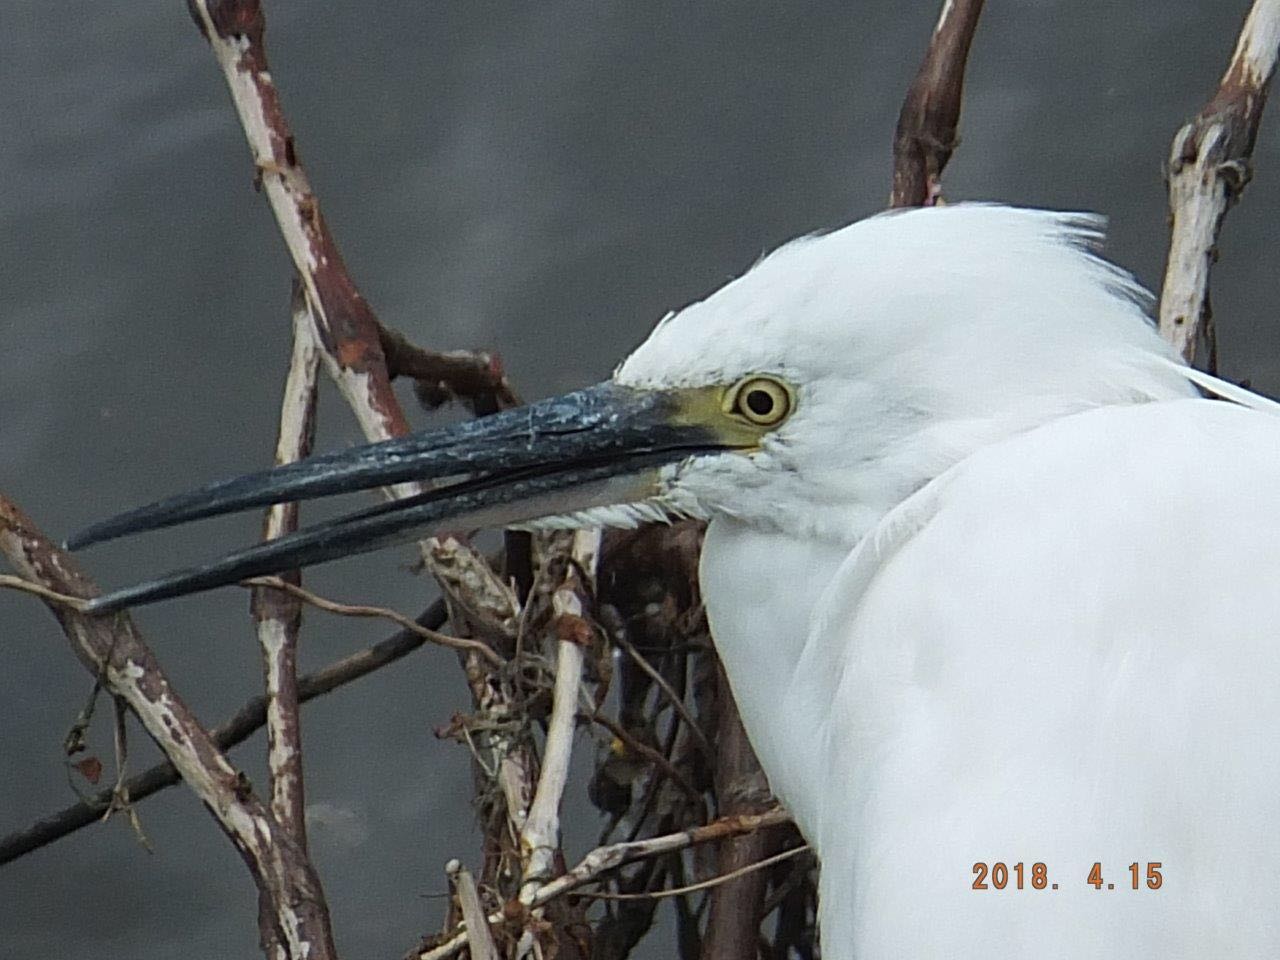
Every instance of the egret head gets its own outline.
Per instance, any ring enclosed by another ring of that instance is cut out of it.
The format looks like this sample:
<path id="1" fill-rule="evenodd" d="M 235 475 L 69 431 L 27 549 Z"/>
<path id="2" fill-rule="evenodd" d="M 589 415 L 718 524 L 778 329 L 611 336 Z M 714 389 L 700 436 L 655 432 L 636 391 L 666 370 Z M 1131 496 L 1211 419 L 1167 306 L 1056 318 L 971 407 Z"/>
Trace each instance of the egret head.
<path id="1" fill-rule="evenodd" d="M 625 525 L 673 516 L 726 517 L 803 536 L 854 544 L 885 511 L 977 448 L 1058 417 L 1103 404 L 1144 402 L 1194 393 L 1144 313 L 1147 296 L 1132 279 L 1091 252 L 1101 233 L 1095 218 L 982 204 L 886 213 L 835 232 L 794 240 L 703 301 L 668 315 L 605 384 L 455 427 L 333 454 L 202 488 L 98 524 L 72 540 L 77 545 L 247 507 L 409 481 L 439 481 L 432 490 L 101 599 L 103 611 L 408 540 L 441 525 Z"/>
<path id="2" fill-rule="evenodd" d="M 721 388 L 726 417 L 743 419 L 744 390 L 762 377 L 786 394 L 776 417 L 751 448 L 688 459 L 668 470 L 668 498 L 684 512 L 701 516 L 730 515 L 750 523 L 852 545 L 883 513 L 978 447 L 1090 406 L 1194 395 L 1170 348 L 1158 337 L 1146 313 L 1150 297 L 1130 275 L 1096 256 L 1102 221 L 1094 216 L 967 204 L 882 214 L 828 234 L 801 238 L 779 249 L 707 299 L 669 315 L 614 374 L 614 381 L 642 390 L 675 391 Z"/>

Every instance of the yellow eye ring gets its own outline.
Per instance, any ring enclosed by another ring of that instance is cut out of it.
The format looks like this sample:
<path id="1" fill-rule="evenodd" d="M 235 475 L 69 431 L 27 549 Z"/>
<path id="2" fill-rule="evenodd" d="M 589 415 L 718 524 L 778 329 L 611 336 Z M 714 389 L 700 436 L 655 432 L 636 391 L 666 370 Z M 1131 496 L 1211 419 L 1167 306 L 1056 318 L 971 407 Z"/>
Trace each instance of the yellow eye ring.
<path id="1" fill-rule="evenodd" d="M 774 376 L 753 375 L 738 382 L 727 395 L 725 405 L 726 413 L 757 426 L 770 427 L 777 425 L 789 416 L 794 406 L 794 395 L 789 385 Z"/>

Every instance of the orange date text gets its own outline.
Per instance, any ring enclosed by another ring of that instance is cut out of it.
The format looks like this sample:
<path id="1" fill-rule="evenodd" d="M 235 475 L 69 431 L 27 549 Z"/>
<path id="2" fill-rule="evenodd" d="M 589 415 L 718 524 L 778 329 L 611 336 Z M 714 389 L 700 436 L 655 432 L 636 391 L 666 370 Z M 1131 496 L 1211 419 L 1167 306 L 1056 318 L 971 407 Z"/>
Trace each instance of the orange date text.
<path id="1" fill-rule="evenodd" d="M 1033 864 L 977 861 L 972 866 L 973 879 L 971 889 L 980 891 L 1013 889 L 1018 890 L 1059 890 L 1060 883 L 1050 879 L 1047 865 L 1041 861 Z M 1129 863 L 1121 876 L 1120 888 L 1135 890 L 1145 889 L 1156 890 L 1163 886 L 1162 863 L 1158 861 Z M 1116 890 L 1116 880 L 1108 880 L 1101 862 L 1094 862 L 1083 881 L 1097 890 Z"/>

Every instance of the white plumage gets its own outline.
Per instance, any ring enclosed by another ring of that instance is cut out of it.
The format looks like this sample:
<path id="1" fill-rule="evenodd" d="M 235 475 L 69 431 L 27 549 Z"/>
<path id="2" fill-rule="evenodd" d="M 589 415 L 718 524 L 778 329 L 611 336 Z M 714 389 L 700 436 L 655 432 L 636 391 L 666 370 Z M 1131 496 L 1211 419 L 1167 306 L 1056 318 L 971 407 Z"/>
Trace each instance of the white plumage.
<path id="1" fill-rule="evenodd" d="M 825 958 L 1109 957 L 1272 957 L 1280 955 L 1280 686 L 1280 423 L 1262 399 L 1185 370 L 1151 328 L 1135 281 L 1088 252 L 1099 233 L 1095 219 L 989 206 L 966 205 L 885 215 L 785 247 L 719 292 L 665 320 L 614 376 L 644 388 L 724 382 L 761 370 L 788 378 L 799 391 L 795 413 L 753 454 L 697 458 L 669 471 L 664 501 L 711 520 L 700 574 L 712 628 L 750 736 L 773 785 L 821 856 L 821 923 Z M 1026 889 L 972 890 L 974 862 L 1025 864 Z M 1261 409 L 1200 397 L 1191 378 Z M 1030 887 L 1036 861 L 1059 889 Z M 1159 861 L 1163 886 L 1146 888 L 1147 863 Z M 1087 883 L 1095 861 L 1114 890 Z M 1143 889 L 1129 889 L 1136 861 Z"/>
<path id="2" fill-rule="evenodd" d="M 106 612 L 389 544 L 443 523 L 628 524 L 675 514 L 710 520 L 700 572 L 709 621 L 749 734 L 772 785 L 821 857 L 820 914 L 825 960 L 1276 958 L 1280 953 L 1280 459 L 1278 405 L 1184 366 L 1157 336 L 1143 310 L 1149 298 L 1129 276 L 1091 253 L 1100 225 L 1089 217 L 972 204 L 889 214 L 786 246 L 704 301 L 669 316 L 618 369 L 612 382 L 469 423 L 210 485 L 97 524 L 74 539 L 81 544 L 252 506 L 412 480 L 445 480 L 430 497 L 337 520 L 97 599 L 92 609 Z M 974 889 L 974 864 L 987 864 L 987 889 Z"/>

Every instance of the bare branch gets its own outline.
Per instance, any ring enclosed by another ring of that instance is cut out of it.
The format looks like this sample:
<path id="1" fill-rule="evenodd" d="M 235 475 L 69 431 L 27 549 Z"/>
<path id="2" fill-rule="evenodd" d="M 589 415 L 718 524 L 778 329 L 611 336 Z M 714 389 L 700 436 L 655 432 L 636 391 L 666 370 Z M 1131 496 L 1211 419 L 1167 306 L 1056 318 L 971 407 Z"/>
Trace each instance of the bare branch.
<path id="1" fill-rule="evenodd" d="M 410 428 L 391 386 L 383 345 L 383 327 L 351 278 L 298 157 L 298 151 L 268 67 L 264 41 L 265 19 L 260 0 L 188 0 L 189 11 L 210 46 L 225 78 L 256 166 L 257 180 L 267 198 L 301 282 L 327 368 L 354 413 L 367 439 L 374 441 L 404 435 Z M 443 543 L 432 538 L 422 543 L 423 560 L 451 598 L 473 598 L 472 607 L 482 614 L 493 608 L 511 615 L 486 621 L 485 626 L 497 632 L 511 631 L 520 605 L 511 590 L 473 549 L 452 539 Z M 393 493 L 406 496 L 419 491 L 417 484 L 400 484 Z"/>
<path id="2" fill-rule="evenodd" d="M 692 715 L 688 707 L 666 678 L 650 663 L 630 641 L 622 631 L 611 637 L 611 641 L 628 655 L 647 676 L 652 680 L 685 723 L 685 727 L 703 752 L 704 759 L 714 759 L 715 753 L 697 721 Z"/>
<path id="3" fill-rule="evenodd" d="M 610 732 L 631 752 L 646 759 L 675 784 L 696 804 L 701 800 L 700 792 L 680 770 L 661 752 L 640 741 L 624 727 L 606 715 L 596 712 L 590 719 Z"/>
<path id="4" fill-rule="evenodd" d="M 257 587 L 252 591 L 251 608 L 263 657 L 265 690 L 267 695 L 268 759 L 271 781 L 271 809 L 281 828 L 290 831 L 301 848 L 306 849 L 305 803 L 297 681 L 297 647 L 302 601 L 284 592 Z M 278 465 L 297 461 L 309 455 L 314 442 L 319 352 L 313 335 L 314 321 L 296 282 L 292 304 L 293 348 L 284 390 L 274 462 Z M 272 505 L 265 514 L 263 540 L 275 539 L 298 529 L 299 505 L 295 502 Z M 291 570 L 280 578 L 296 585 L 300 583 L 300 572 Z"/>
<path id="5" fill-rule="evenodd" d="M 790 822 L 789 816 L 779 807 L 757 815 L 723 818 L 685 831 L 597 848 L 586 855 L 574 868 L 539 888 L 532 898 L 530 907 L 540 906 L 593 880 L 608 871 L 640 859 L 648 858 Z M 456 933 L 443 943 L 419 954 L 420 960 L 442 960 L 453 955 L 466 946 L 465 930 Z M 498 923 L 504 918 L 501 913 L 490 914 L 489 923 Z"/>
<path id="6" fill-rule="evenodd" d="M 79 659 L 93 675 L 103 677 L 107 689 L 124 700 L 240 852 L 262 893 L 269 901 L 276 934 L 291 958 L 322 960 L 336 956 L 319 882 L 306 854 L 287 831 L 282 831 L 266 805 L 255 795 L 245 776 L 234 768 L 177 694 L 126 613 L 90 618 L 62 604 L 49 602 L 48 607 L 59 621 Z M 60 593 L 84 598 L 99 595 L 98 587 L 83 574 L 75 560 L 56 548 L 15 505 L 0 497 L 0 551 L 22 576 Z"/>
<path id="7" fill-rule="evenodd" d="M 576 726 L 577 708 L 583 661 L 582 648 L 570 639 L 557 642 L 558 653 L 552 709 L 537 787 L 521 832 L 521 847 L 526 859 L 520 898 L 526 904 L 540 883 L 552 876 L 555 854 L 559 847 L 559 807 L 567 781 L 573 736 Z"/>
<path id="8" fill-rule="evenodd" d="M 1216 348 L 1210 301 L 1210 273 L 1217 256 L 1217 242 L 1225 215 L 1239 197 L 1252 175 L 1251 158 L 1280 44 L 1280 0 L 1255 0 L 1243 27 L 1231 61 L 1214 96 L 1193 120 L 1184 125 L 1173 138 L 1167 170 L 1171 226 L 1171 241 L 1159 311 L 1159 331 L 1189 363 L 1194 359 L 1198 341 L 1203 338 L 1210 350 L 1210 368 L 1216 367 Z"/>
<path id="9" fill-rule="evenodd" d="M 521 608 L 520 602 L 514 591 L 470 545 L 452 536 L 428 538 L 420 545 L 425 562 L 457 609 L 480 635 L 514 644 Z"/>
<path id="10" fill-rule="evenodd" d="M 460 351 L 439 352 L 426 350 L 411 343 L 400 333 L 385 327 L 380 327 L 381 344 L 390 378 L 406 376 L 417 381 L 417 396 L 427 407 L 433 409 L 455 399 L 461 401 L 474 413 L 485 411 L 491 412 L 519 405 L 520 401 L 507 379 L 500 359 L 495 355 L 482 352 Z"/>
<path id="11" fill-rule="evenodd" d="M 541 883 L 553 877 L 555 860 L 560 844 L 559 808 L 567 781 L 577 717 L 584 658 L 583 642 L 589 642 L 591 629 L 585 618 L 590 606 L 591 585 L 582 583 L 582 577 L 594 578 L 601 540 L 600 530 L 575 531 L 570 554 L 571 564 L 565 580 L 553 595 L 554 628 L 556 636 L 557 662 L 552 706 L 538 783 L 520 838 L 521 851 L 526 860 L 518 900 L 528 906 Z"/>
<path id="12" fill-rule="evenodd" d="M 892 187 L 889 202 L 891 207 L 929 206 L 938 202 L 941 194 L 941 175 L 958 141 L 956 135 L 961 110 L 964 76 L 969 51 L 984 0 L 945 0 L 922 63 L 906 94 L 899 116 L 893 146 L 894 161 Z"/>
<path id="13" fill-rule="evenodd" d="M 778 838 L 769 831 L 759 831 L 721 843 L 716 849 L 718 871 L 733 880 L 717 887 L 711 897 L 710 913 L 703 943 L 702 960 L 735 960 L 753 955 L 758 938 L 767 877 L 761 873 L 744 869 L 767 858 L 770 847 Z M 721 815 L 746 815 L 759 813 L 776 805 L 766 778 L 760 766 L 742 723 L 723 668 L 717 665 L 717 716 L 716 794 Z"/>
<path id="14" fill-rule="evenodd" d="M 36 583 L 30 582 L 19 577 L 11 575 L 0 575 L 0 588 L 9 589 L 39 597 L 51 603 L 67 607 L 78 612 L 84 612 L 85 598 L 68 595 Z"/>
<path id="15" fill-rule="evenodd" d="M 465 927 L 470 960 L 498 960 L 498 952 L 480 900 L 475 881 L 471 873 L 455 859 L 446 864 L 446 871 L 456 891 Z"/>
<path id="16" fill-rule="evenodd" d="M 362 618 L 386 619 L 417 635 L 423 639 L 444 647 L 479 656 L 495 667 L 502 667 L 505 661 L 486 644 L 466 638 L 456 637 L 427 628 L 393 609 L 378 606 L 346 604 L 327 599 L 278 577 L 258 577 L 244 581 L 242 585 L 265 587 L 281 591 L 319 609 L 338 615 Z"/>
<path id="17" fill-rule="evenodd" d="M 260 0 L 188 0 L 189 9 L 222 69 L 253 156 L 257 181 L 266 195 L 300 279 L 332 372 L 369 436 L 400 435 L 409 427 L 392 393 L 383 358 L 378 323 L 372 311 L 353 284 L 298 157 L 296 146 L 268 67 L 264 43 L 265 19 Z"/>
<path id="18" fill-rule="evenodd" d="M 318 671 L 298 678 L 298 700 L 305 703 L 394 663 L 423 646 L 446 621 L 446 609 L 443 601 L 436 601 L 405 628 L 371 647 L 336 661 Z M 114 791 L 105 790 L 72 805 L 0 840 L 0 867 L 82 828 L 98 822 L 111 805 Z M 226 722 L 210 733 L 218 749 L 225 751 L 243 742 L 266 723 L 266 697 L 260 696 L 248 701 Z M 180 782 L 181 778 L 173 764 L 165 761 L 129 779 L 123 784 L 131 802 L 136 802 Z"/>
<path id="19" fill-rule="evenodd" d="M 598 899 L 619 900 L 640 900 L 668 898 L 719 887 L 729 882 L 805 853 L 810 849 L 806 843 L 801 845 L 750 863 L 723 874 L 719 874 L 705 880 L 681 886 L 637 893 L 616 893 L 600 891 L 592 891 L 578 894 L 582 896 Z M 739 954 L 733 956 L 743 956 L 749 954 Z"/>

